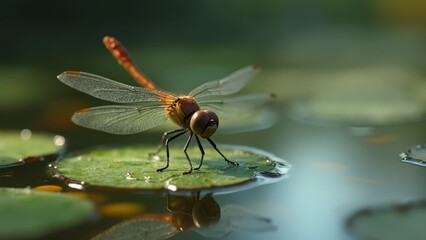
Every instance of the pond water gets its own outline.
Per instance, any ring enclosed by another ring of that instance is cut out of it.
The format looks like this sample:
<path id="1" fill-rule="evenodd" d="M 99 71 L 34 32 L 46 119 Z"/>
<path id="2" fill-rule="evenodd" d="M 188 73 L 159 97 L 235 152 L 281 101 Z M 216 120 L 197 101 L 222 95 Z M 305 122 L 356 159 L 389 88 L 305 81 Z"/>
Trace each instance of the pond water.
<path id="1" fill-rule="evenodd" d="M 202 239 L 206 236 L 220 236 L 226 239 L 353 239 L 346 225 L 348 218 L 362 209 L 387 206 L 421 199 L 426 196 L 426 191 L 420 183 L 425 181 L 426 174 L 423 168 L 414 165 L 401 162 L 399 154 L 422 142 L 424 137 L 417 129 L 422 129 L 422 122 L 386 126 L 370 127 L 327 126 L 297 121 L 289 116 L 287 110 L 281 110 L 281 120 L 273 128 L 257 133 L 247 133 L 231 136 L 217 136 L 217 142 L 242 144 L 263 149 L 288 161 L 292 166 L 287 178 L 281 181 L 245 190 L 210 196 L 222 211 L 222 217 L 227 215 L 231 205 L 249 214 L 231 214 L 229 228 L 206 233 L 191 222 L 182 232 L 172 231 L 172 239 Z M 142 218 L 155 213 L 169 228 L 173 219 L 180 219 L 172 210 L 170 196 L 164 192 L 154 193 L 132 193 L 108 191 L 81 192 L 74 190 L 65 190 L 95 201 L 99 212 L 98 217 L 73 229 L 53 234 L 53 236 L 67 237 L 71 233 L 74 238 L 88 239 L 112 226 L 130 219 Z M 30 174 L 9 178 L 1 183 L 2 186 L 16 187 L 35 186 L 56 183 L 45 179 L 40 173 L 41 169 L 33 169 Z M 198 197 L 182 198 L 189 202 L 177 212 L 187 217 L 192 214 L 182 214 L 194 208 L 196 202 L 207 196 L 202 195 Z M 80 148 L 86 143 L 74 143 L 86 130 L 80 130 L 74 135 L 69 133 L 70 148 Z M 123 137 L 114 137 L 103 141 L 114 141 Z M 137 137 L 130 137 L 130 142 Z"/>
<path id="2" fill-rule="evenodd" d="M 426 175 L 423 168 L 401 162 L 398 155 L 409 147 L 423 141 L 417 130 L 422 128 L 422 123 L 414 123 L 372 128 L 368 129 L 369 134 L 359 134 L 367 129 L 362 128 L 340 127 L 327 127 L 315 125 L 308 125 L 285 117 L 273 130 L 267 132 L 265 136 L 272 139 L 280 139 L 280 141 L 269 141 L 261 146 L 289 161 L 293 166 L 289 174 L 289 178 L 284 181 L 243 192 L 217 198 L 224 203 L 237 202 L 260 214 L 270 217 L 274 223 L 278 226 L 277 231 L 263 234 L 248 234 L 234 235 L 229 238 L 252 239 L 267 237 L 273 239 L 352 239 L 346 228 L 346 219 L 357 211 L 367 207 L 375 207 L 421 199 L 425 197 L 426 191 L 420 183 L 425 181 Z"/>

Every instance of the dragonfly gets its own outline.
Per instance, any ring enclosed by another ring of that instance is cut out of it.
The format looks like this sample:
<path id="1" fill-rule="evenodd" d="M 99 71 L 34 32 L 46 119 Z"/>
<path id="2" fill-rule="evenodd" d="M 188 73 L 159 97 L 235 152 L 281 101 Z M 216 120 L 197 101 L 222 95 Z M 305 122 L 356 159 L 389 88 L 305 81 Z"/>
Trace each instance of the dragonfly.
<path id="1" fill-rule="evenodd" d="M 119 104 L 86 108 L 75 112 L 71 119 L 76 125 L 113 134 L 132 134 L 139 133 L 158 126 L 169 120 L 180 128 L 164 132 L 162 136 L 160 146 L 155 154 L 158 155 L 164 145 L 166 149 L 166 166 L 155 170 L 160 173 L 168 168 L 170 162 L 169 143 L 188 132 L 189 136 L 183 149 L 190 168 L 182 174 L 189 174 L 193 171 L 201 168 L 205 153 L 200 138 L 207 140 L 216 151 L 229 165 L 238 166 L 237 162 L 229 160 L 219 149 L 211 137 L 219 127 L 219 117 L 226 119 L 237 119 L 246 114 L 260 108 L 272 99 L 273 95 L 267 93 L 232 96 L 237 93 L 251 81 L 260 70 L 254 66 L 247 66 L 219 80 L 205 83 L 194 89 L 185 95 L 180 95 L 169 92 L 158 87 L 144 74 L 137 68 L 129 54 L 122 44 L 116 38 L 107 36 L 103 40 L 106 47 L 120 64 L 134 79 L 141 87 L 127 85 L 98 75 L 79 71 L 66 71 L 56 76 L 60 81 L 73 88 L 96 98 Z M 198 166 L 194 168 L 187 150 L 194 136 L 201 154 L 200 162 Z"/>

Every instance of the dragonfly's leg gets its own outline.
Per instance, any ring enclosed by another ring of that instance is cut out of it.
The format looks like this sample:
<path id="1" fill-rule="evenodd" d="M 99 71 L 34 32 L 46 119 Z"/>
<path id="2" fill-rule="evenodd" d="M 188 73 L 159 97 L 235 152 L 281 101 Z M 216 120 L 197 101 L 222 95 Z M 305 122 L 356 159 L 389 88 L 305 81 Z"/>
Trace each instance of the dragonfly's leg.
<path id="1" fill-rule="evenodd" d="M 190 168 L 188 171 L 183 173 L 184 174 L 189 174 L 191 173 L 193 169 L 191 161 L 187 153 L 187 150 L 191 141 L 193 136 L 193 132 L 190 132 L 190 135 L 184 147 L 184 152 L 188 161 Z"/>
<path id="2" fill-rule="evenodd" d="M 199 148 L 201 153 L 201 158 L 200 163 L 198 167 L 194 168 L 196 170 L 200 169 L 203 163 L 204 154 L 205 154 L 204 150 L 202 146 L 198 136 L 196 135 L 195 135 L 197 142 Z"/>
<path id="3" fill-rule="evenodd" d="M 161 141 L 157 148 L 156 152 L 155 153 L 151 153 L 150 156 L 158 156 L 160 152 L 165 144 L 165 142 L 168 136 L 175 133 L 186 131 L 186 129 L 176 129 L 174 130 L 168 131 L 164 133 L 161 139 Z"/>
<path id="4" fill-rule="evenodd" d="M 188 131 L 187 129 L 182 129 L 184 130 L 175 135 L 171 137 L 166 139 L 165 143 L 166 147 L 167 159 L 166 166 L 162 168 L 155 170 L 158 172 L 160 172 L 168 168 L 169 166 L 169 155 L 170 157 L 169 150 L 169 142 L 170 142 L 176 138 L 182 135 Z"/>
<path id="5" fill-rule="evenodd" d="M 236 162 L 234 162 L 226 158 L 220 151 L 217 147 L 215 143 L 209 138 L 207 138 L 207 139 L 213 147 L 224 159 L 228 164 L 239 166 L 240 165 Z"/>

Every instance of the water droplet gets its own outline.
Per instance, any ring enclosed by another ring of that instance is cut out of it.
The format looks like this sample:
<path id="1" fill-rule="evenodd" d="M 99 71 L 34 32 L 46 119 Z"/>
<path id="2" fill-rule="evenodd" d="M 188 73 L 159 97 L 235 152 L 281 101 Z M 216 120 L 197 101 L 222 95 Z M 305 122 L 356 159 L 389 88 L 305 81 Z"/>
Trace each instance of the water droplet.
<path id="1" fill-rule="evenodd" d="M 21 139 L 25 140 L 29 140 L 31 138 L 32 134 L 31 130 L 27 129 L 23 129 L 22 131 L 21 129 L 20 137 L 21 135 Z"/>
<path id="2" fill-rule="evenodd" d="M 144 179 L 146 183 L 150 182 L 151 178 L 150 176 L 145 176 Z"/>
<path id="3" fill-rule="evenodd" d="M 55 135 L 53 139 L 54 144 L 57 146 L 63 146 L 65 143 L 65 139 L 64 137 L 59 135 Z"/>
<path id="4" fill-rule="evenodd" d="M 426 167 L 426 144 L 421 144 L 409 149 L 405 152 L 400 154 L 401 160 L 403 162 L 421 166 Z"/>
<path id="5" fill-rule="evenodd" d="M 171 184 L 167 186 L 167 189 L 171 191 L 176 191 L 177 189 L 178 188 L 174 185 Z"/>
<path id="6" fill-rule="evenodd" d="M 81 182 L 72 182 L 68 183 L 68 187 L 75 189 L 82 190 L 84 187 L 85 182 L 83 181 Z"/>
<path id="7" fill-rule="evenodd" d="M 137 178 L 132 177 L 132 173 L 128 172 L 125 174 L 126 180 L 137 180 Z"/>

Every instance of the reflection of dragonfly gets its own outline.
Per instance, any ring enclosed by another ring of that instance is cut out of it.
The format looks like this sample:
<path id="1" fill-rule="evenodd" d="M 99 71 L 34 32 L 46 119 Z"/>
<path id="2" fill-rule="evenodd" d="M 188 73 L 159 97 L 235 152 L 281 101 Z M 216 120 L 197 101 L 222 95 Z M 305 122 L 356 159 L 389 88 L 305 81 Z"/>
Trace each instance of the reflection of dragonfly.
<path id="1" fill-rule="evenodd" d="M 168 209 L 171 214 L 153 213 L 146 213 L 135 216 L 128 220 L 115 225 L 91 239 L 93 240 L 112 239 L 165 239 L 173 236 L 178 233 L 193 230 L 205 237 L 212 238 L 222 238 L 234 231 L 257 233 L 275 231 L 276 227 L 269 218 L 258 216 L 244 207 L 236 205 L 226 205 L 221 208 L 212 195 L 207 195 L 202 198 L 198 196 L 194 197 L 184 197 L 180 196 L 168 197 Z"/>
<path id="2" fill-rule="evenodd" d="M 246 208 L 238 205 L 226 205 L 221 208 L 215 199 L 214 199 L 212 194 L 208 194 L 201 198 L 200 193 L 197 193 L 192 197 L 172 196 L 168 195 L 168 209 L 172 214 L 172 223 L 174 227 L 181 231 L 185 231 L 193 229 L 200 234 L 206 237 L 213 238 L 222 238 L 233 231 L 250 232 L 264 232 L 277 230 L 269 218 L 258 216 Z"/>
<path id="3" fill-rule="evenodd" d="M 245 67 L 220 80 L 206 83 L 194 89 L 187 95 L 176 95 L 160 89 L 143 74 L 134 64 L 124 47 L 115 39 L 111 37 L 104 37 L 104 43 L 108 49 L 119 62 L 143 88 L 131 86 L 89 73 L 74 71 L 67 71 L 58 75 L 58 79 L 71 87 L 100 99 L 123 104 L 119 105 L 103 106 L 83 109 L 73 114 L 72 121 L 78 125 L 115 134 L 133 134 L 158 126 L 169 119 L 180 127 L 179 129 L 165 132 L 162 138 L 161 146 L 165 145 L 167 152 L 167 161 L 166 166 L 156 170 L 161 172 L 169 167 L 169 142 L 189 131 L 189 137 L 184 147 L 184 152 L 191 168 L 183 174 L 191 173 L 194 168 L 186 151 L 194 134 L 201 153 L 201 160 L 199 166 L 194 169 L 199 169 L 203 163 L 204 151 L 200 141 L 199 136 L 208 140 L 213 147 L 225 160 L 229 164 L 238 166 L 238 164 L 226 158 L 217 147 L 210 137 L 214 134 L 219 125 L 219 118 L 213 111 L 203 110 L 199 106 L 215 109 L 219 115 L 225 119 L 239 118 L 257 110 L 272 98 L 271 94 L 255 94 L 229 98 L 224 97 L 238 92 L 254 77 L 258 70 L 252 66 Z M 162 147 L 157 150 L 158 154 Z"/>

